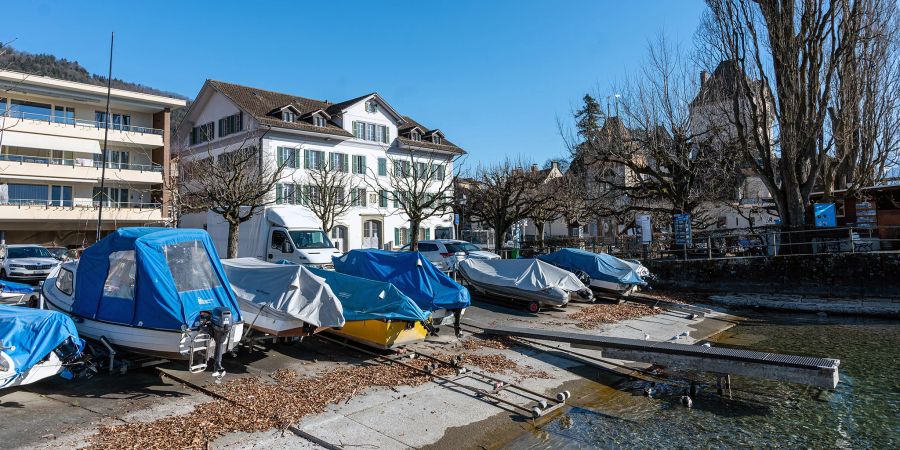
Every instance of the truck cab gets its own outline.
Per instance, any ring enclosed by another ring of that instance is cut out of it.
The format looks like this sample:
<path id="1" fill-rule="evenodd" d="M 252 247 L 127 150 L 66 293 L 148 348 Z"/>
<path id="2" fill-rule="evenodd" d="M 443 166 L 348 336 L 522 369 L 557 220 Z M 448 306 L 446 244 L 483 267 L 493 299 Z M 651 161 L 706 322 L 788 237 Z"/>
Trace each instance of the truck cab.
<path id="1" fill-rule="evenodd" d="M 331 256 L 340 256 L 341 252 L 337 250 L 324 231 L 320 229 L 309 229 L 299 228 L 291 229 L 280 227 L 271 227 L 265 258 L 267 262 L 275 262 L 286 260 L 305 265 L 329 269 L 333 268 Z"/>
<path id="2" fill-rule="evenodd" d="M 300 264 L 323 268 L 333 268 L 332 257 L 343 254 L 333 244 L 319 222 L 308 209 L 299 205 L 279 205 L 262 208 L 239 227 L 238 246 L 238 257 L 254 257 L 264 261 L 276 263 L 285 260 Z M 220 255 L 225 255 L 228 241 L 228 226 L 221 216 L 209 210 L 206 219 L 206 227 Z"/>

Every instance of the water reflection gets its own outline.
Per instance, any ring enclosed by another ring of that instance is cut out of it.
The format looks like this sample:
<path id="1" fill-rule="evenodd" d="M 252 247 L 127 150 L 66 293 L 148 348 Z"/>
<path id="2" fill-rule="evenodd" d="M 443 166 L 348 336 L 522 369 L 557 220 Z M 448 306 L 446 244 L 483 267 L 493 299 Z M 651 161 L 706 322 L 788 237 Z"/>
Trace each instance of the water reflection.
<path id="1" fill-rule="evenodd" d="M 753 350 L 841 358 L 841 382 L 834 393 L 811 387 L 744 378 L 733 377 L 733 398 L 721 397 L 716 392 L 715 379 L 707 376 L 690 409 L 682 406 L 679 400 L 689 386 L 685 383 L 650 384 L 644 381 L 623 381 L 600 387 L 587 398 L 576 399 L 583 408 L 573 408 L 538 431 L 524 436 L 509 444 L 507 448 L 613 448 L 732 447 L 897 448 L 900 443 L 900 380 L 893 365 L 900 357 L 900 325 L 895 321 L 768 313 L 753 313 L 749 320 L 714 338 L 715 345 L 740 347 Z M 647 387 L 653 387 L 652 399 L 644 395 Z"/>

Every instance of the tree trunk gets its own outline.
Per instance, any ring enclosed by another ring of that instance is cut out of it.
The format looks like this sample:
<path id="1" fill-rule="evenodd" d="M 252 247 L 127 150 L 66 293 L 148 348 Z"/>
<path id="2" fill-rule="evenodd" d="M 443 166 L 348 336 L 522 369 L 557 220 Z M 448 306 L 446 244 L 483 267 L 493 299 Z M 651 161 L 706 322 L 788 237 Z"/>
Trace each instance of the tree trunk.
<path id="1" fill-rule="evenodd" d="M 499 255 L 503 245 L 503 238 L 505 234 L 505 230 L 500 227 L 496 227 L 494 230 L 494 251 Z"/>
<path id="2" fill-rule="evenodd" d="M 238 250 L 239 232 L 240 222 L 236 221 L 229 221 L 228 235 L 227 258 L 238 258 Z"/>
<path id="3" fill-rule="evenodd" d="M 410 219 L 410 251 L 418 251 L 418 240 L 419 242 L 418 233 L 420 224 L 420 220 L 416 220 Z"/>
<path id="4" fill-rule="evenodd" d="M 543 222 L 535 222 L 535 224 L 537 235 L 537 239 L 539 247 L 542 248 L 544 247 L 544 239 L 545 223 Z"/>

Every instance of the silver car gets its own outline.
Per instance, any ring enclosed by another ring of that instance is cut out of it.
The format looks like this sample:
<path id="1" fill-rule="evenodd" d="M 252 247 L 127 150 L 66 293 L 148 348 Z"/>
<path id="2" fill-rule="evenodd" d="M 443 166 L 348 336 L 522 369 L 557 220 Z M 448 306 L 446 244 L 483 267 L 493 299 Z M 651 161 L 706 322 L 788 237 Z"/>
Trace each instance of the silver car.
<path id="1" fill-rule="evenodd" d="M 457 263 L 467 258 L 482 259 L 501 259 L 499 255 L 482 249 L 474 244 L 464 241 L 451 239 L 419 240 L 418 247 L 418 251 L 422 254 L 440 270 L 446 272 L 455 271 Z M 409 244 L 401 248 L 401 251 L 409 251 Z"/>

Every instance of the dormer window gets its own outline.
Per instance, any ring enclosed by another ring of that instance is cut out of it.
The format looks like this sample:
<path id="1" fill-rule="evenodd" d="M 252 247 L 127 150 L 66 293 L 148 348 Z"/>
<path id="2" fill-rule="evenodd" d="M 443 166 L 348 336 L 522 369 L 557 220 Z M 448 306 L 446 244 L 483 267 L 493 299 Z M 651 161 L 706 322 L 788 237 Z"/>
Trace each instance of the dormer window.
<path id="1" fill-rule="evenodd" d="M 421 141 L 421 133 L 416 130 L 412 130 L 414 131 L 411 131 L 410 136 L 411 140 L 416 141 Z"/>
<path id="2" fill-rule="evenodd" d="M 434 134 L 432 137 L 432 142 L 435 144 L 440 144 L 442 143 L 442 139 L 441 138 L 438 134 Z"/>
<path id="3" fill-rule="evenodd" d="M 314 115 L 313 118 L 313 122 L 314 126 L 319 127 L 326 127 L 326 118 L 320 115 Z"/>
<path id="4" fill-rule="evenodd" d="M 365 107 L 366 111 L 370 113 L 374 113 L 378 111 L 378 104 L 375 100 L 370 100 L 365 103 Z"/>
<path id="5" fill-rule="evenodd" d="M 296 114 L 292 111 L 288 110 L 284 110 L 283 112 L 282 110 L 282 120 L 286 122 L 294 122 L 296 119 Z"/>

